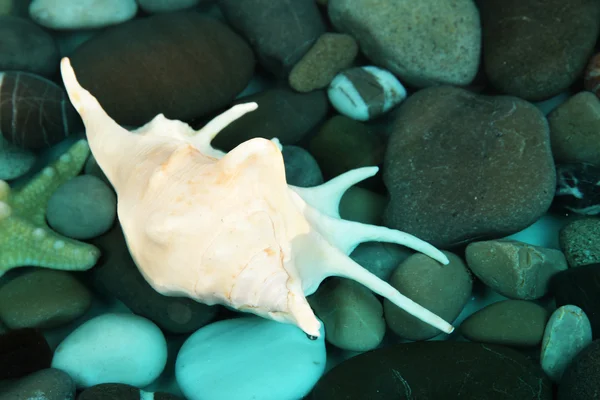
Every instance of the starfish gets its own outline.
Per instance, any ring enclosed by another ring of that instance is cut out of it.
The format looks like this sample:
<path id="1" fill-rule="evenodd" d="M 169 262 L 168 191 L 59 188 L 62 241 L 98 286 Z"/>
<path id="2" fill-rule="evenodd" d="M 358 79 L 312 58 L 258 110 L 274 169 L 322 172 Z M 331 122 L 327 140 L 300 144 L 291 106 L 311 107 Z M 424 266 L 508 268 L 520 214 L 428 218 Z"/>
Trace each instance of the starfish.
<path id="1" fill-rule="evenodd" d="M 79 140 L 54 162 L 45 168 L 19 189 L 11 189 L 7 182 L 0 180 L 0 276 L 15 267 L 32 266 L 64 270 L 85 270 L 94 266 L 100 255 L 100 251 L 94 246 L 59 235 L 48 227 L 45 217 L 47 204 L 54 191 L 65 182 L 79 174 L 90 152 L 87 140 Z"/>
<path id="2" fill-rule="evenodd" d="M 449 323 L 405 296 L 348 257 L 360 242 L 381 241 L 402 244 L 424 253 L 443 264 L 449 264 L 447 256 L 431 245 L 409 234 L 388 228 L 342 220 L 339 215 L 339 202 L 346 189 L 378 172 L 377 166 L 352 170 L 316 188 L 299 188 L 287 184 L 280 142 L 261 138 L 249 139 L 226 154 L 212 147 L 210 143 L 220 130 L 239 117 L 257 108 L 257 103 L 238 104 L 212 120 L 199 131 L 180 121 L 169 120 L 161 113 L 145 125 L 133 131 L 125 130 L 107 114 L 94 96 L 80 85 L 67 57 L 62 59 L 61 72 L 70 100 L 82 118 L 91 150 L 98 164 L 117 192 L 119 218 L 129 250 L 141 274 L 155 290 L 164 295 L 189 297 L 209 305 L 220 304 L 269 319 L 298 326 L 312 339 L 320 336 L 321 324 L 305 297 L 315 292 L 322 281 L 329 276 L 339 276 L 355 280 L 425 322 L 447 333 L 454 329 Z"/>

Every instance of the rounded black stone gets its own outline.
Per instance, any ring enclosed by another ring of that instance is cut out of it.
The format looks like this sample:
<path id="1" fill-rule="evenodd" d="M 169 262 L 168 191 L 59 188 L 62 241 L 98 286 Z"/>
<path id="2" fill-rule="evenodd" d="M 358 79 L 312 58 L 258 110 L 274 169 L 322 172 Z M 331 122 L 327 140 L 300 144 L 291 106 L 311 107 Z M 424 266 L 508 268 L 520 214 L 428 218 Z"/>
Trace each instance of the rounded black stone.
<path id="1" fill-rule="evenodd" d="M 50 367 L 53 354 L 47 342 L 39 329 L 29 328 L 25 328 L 10 331 L 0 336 L 0 380 L 14 378 L 19 378 L 34 372 Z"/>

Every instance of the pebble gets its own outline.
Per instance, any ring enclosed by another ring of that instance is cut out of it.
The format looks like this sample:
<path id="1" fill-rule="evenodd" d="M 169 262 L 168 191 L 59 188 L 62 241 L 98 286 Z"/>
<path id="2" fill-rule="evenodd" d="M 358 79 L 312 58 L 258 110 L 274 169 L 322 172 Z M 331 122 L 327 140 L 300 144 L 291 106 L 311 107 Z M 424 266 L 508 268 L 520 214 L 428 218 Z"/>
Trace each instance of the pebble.
<path id="1" fill-rule="evenodd" d="M 326 179 L 328 180 L 352 169 L 368 166 L 376 166 L 382 163 L 385 150 L 385 144 L 372 127 L 342 115 L 335 115 L 326 121 L 319 129 L 316 135 L 310 140 L 308 149 L 318 162 Z M 362 181 L 363 186 L 367 181 Z"/>
<path id="2" fill-rule="evenodd" d="M 570 163 L 566 164 L 557 164 L 556 167 L 557 180 L 555 197 L 552 205 L 555 209 L 581 215 L 585 215 L 594 216 L 600 214 L 600 185 L 595 184 L 600 180 L 600 166 L 587 163 Z"/>
<path id="3" fill-rule="evenodd" d="M 82 175 L 71 179 L 62 185 L 53 193 L 48 202 L 46 217 L 51 228 L 63 235 L 74 239 L 85 240 L 99 236 L 109 230 L 115 221 L 117 212 L 117 198 L 111 187 L 107 186 L 101 179 L 91 175 Z"/>
<path id="4" fill-rule="evenodd" d="M 556 183 L 556 173 L 551 148 L 547 121 L 542 112 L 530 103 L 515 97 L 479 95 L 458 87 L 441 86 L 421 90 L 408 97 L 398 108 L 389 124 L 390 135 L 383 164 L 383 179 L 391 198 L 384 214 L 384 226 L 401 230 L 439 247 L 446 248 L 476 240 L 500 238 L 523 230 L 545 214 L 553 199 Z"/>
<path id="5" fill-rule="evenodd" d="M 549 313 L 545 308 L 533 302 L 522 300 L 504 300 L 489 305 L 474 313 L 465 319 L 460 326 L 460 331 L 463 336 L 471 341 L 509 346 L 525 347 L 540 346 L 546 324 L 549 318 Z"/>
<path id="6" fill-rule="evenodd" d="M 580 78 L 588 60 L 592 53 L 600 28 L 600 3 L 583 0 L 576 0 L 566 3 L 562 0 L 550 0 L 545 2 L 541 13 L 538 0 L 507 0 L 505 1 L 485 1 L 479 7 L 483 37 L 483 64 L 490 83 L 498 91 L 530 101 L 537 101 L 549 98 L 567 89 Z"/>
<path id="7" fill-rule="evenodd" d="M 84 29 L 99 28 L 122 23 L 133 18 L 136 15 L 138 7 L 135 0 L 103 0 L 99 2 L 96 0 L 79 0 L 75 3 L 69 0 L 33 0 L 29 7 L 29 13 L 32 20 L 41 25 L 53 29 L 60 30 L 69 29 L 73 30 L 78 29 Z"/>
<path id="8" fill-rule="evenodd" d="M 100 167 L 96 161 L 94 156 L 91 153 L 84 167 L 84 173 L 88 175 L 92 175 L 101 180 L 108 186 L 112 189 L 112 185 Z"/>
<path id="9" fill-rule="evenodd" d="M 391 2 L 375 2 L 371 0 L 329 0 L 327 9 L 329 18 L 337 31 L 352 35 L 358 43 L 362 52 L 372 63 L 390 71 L 404 83 L 412 86 L 421 87 L 446 84 L 455 85 L 467 85 L 475 78 L 479 65 L 481 49 L 481 30 L 478 10 L 473 0 L 453 0 L 451 5 L 435 0 L 398 0 Z"/>
<path id="10" fill-rule="evenodd" d="M 89 320 L 70 333 L 57 347 L 52 362 L 52 367 L 60 369 L 68 373 L 74 380 L 78 388 L 85 388 L 103 383 L 123 383 L 135 386 L 142 387 L 152 383 L 160 374 L 165 366 L 167 357 L 167 345 L 162 332 L 154 323 L 142 317 L 132 314 L 107 313 Z"/>
<path id="11" fill-rule="evenodd" d="M 52 351 L 42 333 L 39 329 L 31 328 L 24 328 L 22 329 L 10 330 L 0 336 L 0 382 L 4 379 L 20 378 L 37 371 L 45 369 L 50 367 L 52 358 Z"/>
<path id="12" fill-rule="evenodd" d="M 318 339 L 310 340 L 305 333 L 293 325 L 253 316 L 220 321 L 209 325 L 197 331 L 186 340 L 178 354 L 175 369 L 176 380 L 187 400 L 220 400 L 224 399 L 249 400 L 253 399 L 270 400 L 297 400 L 306 395 L 320 378 L 325 368 L 326 358 L 324 335 L 323 331 Z"/>
<path id="13" fill-rule="evenodd" d="M 246 0 L 242 2 L 238 0 L 222 0 L 217 3 L 221 11 L 230 25 L 244 36 L 254 49 L 262 66 L 277 77 L 287 77 L 291 69 L 305 54 L 326 29 L 325 22 L 314 0 L 299 0 L 281 2 L 269 0 Z"/>
<path id="14" fill-rule="evenodd" d="M 559 243 L 568 263 L 571 268 L 598 263 L 600 262 L 600 218 L 584 217 L 586 218 L 576 219 L 568 223 L 560 230 L 559 237 Z"/>
<path id="15" fill-rule="evenodd" d="M 309 303 L 315 314 L 324 324 L 326 341 L 340 349 L 354 351 L 366 351 L 375 349 L 382 341 L 387 328 L 383 315 L 383 308 L 381 303 L 369 289 L 358 283 L 347 279 L 332 277 L 323 282 L 312 296 L 308 296 Z"/>
<path id="16" fill-rule="evenodd" d="M 134 386 L 117 383 L 106 383 L 102 384 L 96 385 L 82 391 L 77 398 L 77 400 L 183 400 L 181 397 L 162 392 L 151 392 L 140 389 Z"/>
<path id="17" fill-rule="evenodd" d="M 592 342 L 592 334 L 590 322 L 585 313 L 579 307 L 572 305 L 566 305 L 559 308 L 553 312 L 546 326 L 542 342 L 541 357 L 541 366 L 545 373 L 555 382 L 559 382 L 565 370 L 577 354 Z"/>
<path id="18" fill-rule="evenodd" d="M 339 212 L 342 219 L 366 224 L 377 225 L 381 225 L 382 215 L 382 211 L 387 203 L 387 200 L 385 196 L 357 186 L 353 186 L 346 191 L 342 197 L 339 207 Z"/>
<path id="19" fill-rule="evenodd" d="M 22 378 L 13 383 L 0 393 L 0 400 L 70 400 L 75 398 L 75 384 L 69 375 L 58 369 L 48 368 L 33 373 Z"/>
<path id="20" fill-rule="evenodd" d="M 59 56 L 57 46 L 51 34 L 46 31 L 31 21 L 24 18 L 9 16 L 0 16 L 0 37 L 2 37 L 2 42 L 0 45 L 0 71 L 9 71 L 9 70 L 33 73 L 47 77 L 52 75 L 58 70 Z M 22 50 L 27 48 L 27 52 Z"/>
<path id="21" fill-rule="evenodd" d="M 79 118 L 71 104 L 63 88 L 48 80 L 35 74 L 20 72 L 0 72 L 0 98 L 7 99 L 0 104 L 0 130 L 6 140 L 20 147 L 36 150 L 57 144 L 71 133 L 70 131 Z"/>
<path id="22" fill-rule="evenodd" d="M 345 70 L 337 75 L 331 82 L 328 89 L 328 96 L 331 103 L 338 112 L 350 118 L 361 121 L 371 120 L 385 113 L 397 105 L 406 98 L 406 90 L 398 80 L 389 71 L 373 66 L 364 66 Z"/>
<path id="23" fill-rule="evenodd" d="M 389 283 L 405 296 L 424 307 L 445 320 L 451 322 L 459 315 L 471 297 L 473 283 L 472 276 L 459 256 L 443 251 L 450 261 L 449 265 L 443 265 L 423 254 L 416 253 L 407 258 L 396 270 L 390 278 Z M 388 300 L 384 298 L 384 315 L 388 326 L 394 333 L 402 338 L 410 340 L 424 340 L 432 338 L 440 334 L 439 330 L 409 314 Z"/>
<path id="24" fill-rule="evenodd" d="M 46 269 L 34 269 L 16 277 L 0 287 L 0 318 L 10 329 L 29 328 L 51 329 L 68 324 L 84 314 L 90 307 L 92 299 L 92 294 L 80 281 L 75 278 L 71 272 Z"/>
<path id="25" fill-rule="evenodd" d="M 255 61 L 251 49 L 242 38 L 221 21 L 193 11 L 152 15 L 148 17 L 137 19 L 105 30 L 79 46 L 70 57 L 74 69 L 81 84 L 95 96 L 109 115 L 121 125 L 141 126 L 162 112 L 169 119 L 185 120 L 206 117 L 229 106 L 234 98 L 245 88 L 253 74 Z M 211 56 L 198 58 L 198 53 Z"/>
<path id="26" fill-rule="evenodd" d="M 150 14 L 159 13 L 173 12 L 192 8 L 198 5 L 203 2 L 206 4 L 207 0 L 137 0 L 141 9 L 145 12 Z"/>
<path id="27" fill-rule="evenodd" d="M 600 391 L 600 340 L 595 340 L 581 351 L 573 360 L 566 369 L 558 386 L 557 400 L 591 400 L 597 398 Z"/>
<path id="28" fill-rule="evenodd" d="M 282 153 L 284 160 L 286 181 L 288 185 L 291 185 L 299 187 L 312 187 L 317 186 L 323 183 L 323 176 L 318 164 L 312 155 L 306 150 L 301 147 L 290 145 L 282 146 Z"/>
<path id="29" fill-rule="evenodd" d="M 18 178 L 24 175 L 32 169 L 37 159 L 36 154 L 28 150 L 19 147 L 5 140 L 3 136 L 0 135 L 0 179 L 5 180 L 10 180 Z"/>
<path id="30" fill-rule="evenodd" d="M 219 306 L 209 306 L 186 297 L 165 296 L 153 289 L 143 277 L 133 260 L 128 249 L 120 224 L 118 222 L 105 234 L 92 240 L 92 243 L 100 249 L 103 255 L 97 265 L 86 273 L 93 288 L 109 297 L 116 298 L 125 304 L 133 313 L 149 319 L 159 326 L 164 331 L 177 334 L 184 334 L 191 333 L 205 325 L 213 319 L 220 308 Z"/>
<path id="31" fill-rule="evenodd" d="M 583 163 L 600 164 L 600 101 L 596 95 L 590 92 L 582 91 L 571 97 L 564 103 L 555 108 L 548 116 L 548 121 L 550 129 L 552 150 L 556 163 Z"/>
<path id="32" fill-rule="evenodd" d="M 388 282 L 391 276 L 398 266 L 408 258 L 414 252 L 403 246 L 391 243 L 377 242 L 366 242 L 361 244 L 351 253 L 350 258 L 381 279 Z"/>
<path id="33" fill-rule="evenodd" d="M 229 151 L 241 143 L 255 137 L 261 137 L 269 139 L 277 137 L 283 145 L 292 145 L 296 144 L 324 120 L 329 110 L 329 106 L 325 92 L 320 90 L 307 93 L 298 93 L 288 88 L 278 87 L 237 99 L 234 104 L 250 102 L 255 102 L 259 105 L 256 110 L 246 114 L 223 129 L 211 143 L 213 147 Z"/>
<path id="34" fill-rule="evenodd" d="M 600 338 L 600 264 L 592 264 L 568 269 L 557 274 L 551 279 L 551 292 L 554 297 L 557 308 L 567 305 L 577 306 L 587 315 L 592 329 L 592 339 L 596 339 Z"/>
<path id="35" fill-rule="evenodd" d="M 552 400 L 552 385 L 540 368 L 518 352 L 504 346 L 445 341 L 424 341 L 384 347 L 352 357 L 333 368 L 321 378 L 308 398 L 312 400 L 329 400 L 333 399 L 356 400 L 382 400 L 391 399 L 402 400 L 425 399 L 435 400 L 442 399 L 478 400 L 489 399 L 521 399 Z"/>
<path id="36" fill-rule="evenodd" d="M 290 87 L 299 92 L 309 92 L 313 90 L 326 88 L 337 74 L 343 70 L 350 67 L 352 63 L 358 54 L 358 45 L 352 36 L 341 33 L 334 33 L 328 32 L 321 35 L 305 55 L 295 64 L 290 73 L 288 80 Z"/>
<path id="37" fill-rule="evenodd" d="M 11 15 L 13 11 L 14 7 L 14 0 L 0 0 L 0 16 Z"/>
<path id="38" fill-rule="evenodd" d="M 468 267 L 482 282 L 495 291 L 511 299 L 531 300 L 540 298 L 547 294 L 550 280 L 553 275 L 568 268 L 567 262 L 563 253 L 558 250 L 529 245 L 529 244 L 512 240 L 490 240 L 470 243 L 466 248 L 465 256 Z"/>

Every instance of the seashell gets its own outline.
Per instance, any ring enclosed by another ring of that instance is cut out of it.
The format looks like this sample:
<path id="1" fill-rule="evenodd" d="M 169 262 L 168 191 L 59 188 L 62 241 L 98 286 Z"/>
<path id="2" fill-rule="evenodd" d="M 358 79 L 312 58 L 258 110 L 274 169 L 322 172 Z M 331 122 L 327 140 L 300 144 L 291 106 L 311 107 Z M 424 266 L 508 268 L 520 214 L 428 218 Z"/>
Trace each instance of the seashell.
<path id="1" fill-rule="evenodd" d="M 317 187 L 303 188 L 287 185 L 281 147 L 277 139 L 254 138 L 241 144 L 226 154 L 210 146 L 210 141 L 228 124 L 258 107 L 256 103 L 239 104 L 213 119 L 197 132 L 181 121 L 169 120 L 161 113 L 145 125 L 133 131 L 126 130 L 109 117 L 96 99 L 79 84 L 68 58 L 61 60 L 61 72 L 70 99 L 84 122 L 90 148 L 97 162 L 115 189 L 118 197 L 118 216 L 131 254 L 142 275 L 155 290 L 164 295 L 188 297 L 209 305 L 219 304 L 277 321 L 296 325 L 310 337 L 318 338 L 321 325 L 306 299 L 327 276 L 339 276 L 355 280 L 421 320 L 447 333 L 454 329 L 449 323 L 406 297 L 348 257 L 357 245 L 366 241 L 381 241 L 401 244 L 422 252 L 444 264 L 450 262 L 443 253 L 431 245 L 407 233 L 382 227 L 342 220 L 338 211 L 340 199 L 348 187 L 377 173 L 377 166 L 352 170 Z"/>

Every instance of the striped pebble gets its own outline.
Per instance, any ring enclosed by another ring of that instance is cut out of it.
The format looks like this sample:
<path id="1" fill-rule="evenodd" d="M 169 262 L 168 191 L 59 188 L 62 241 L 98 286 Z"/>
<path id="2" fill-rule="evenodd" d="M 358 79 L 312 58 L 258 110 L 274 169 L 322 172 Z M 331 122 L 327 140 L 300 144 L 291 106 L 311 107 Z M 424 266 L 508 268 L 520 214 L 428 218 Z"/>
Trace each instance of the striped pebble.
<path id="1" fill-rule="evenodd" d="M 406 98 L 406 90 L 393 74 L 386 70 L 371 66 L 365 66 L 349 69 L 337 75 L 330 84 L 328 91 L 329 100 L 337 111 L 350 118 L 361 121 L 370 120 L 388 111 Z"/>
<path id="2" fill-rule="evenodd" d="M 76 119 L 75 111 L 72 107 L 64 90 L 53 82 L 32 73 L 18 72 L 0 72 L 0 131 L 6 140 L 20 147 L 34 150 L 54 145 L 69 135 L 70 127 Z"/>

